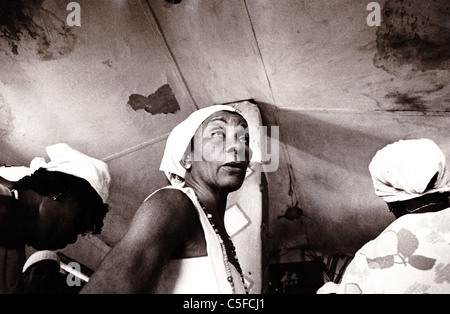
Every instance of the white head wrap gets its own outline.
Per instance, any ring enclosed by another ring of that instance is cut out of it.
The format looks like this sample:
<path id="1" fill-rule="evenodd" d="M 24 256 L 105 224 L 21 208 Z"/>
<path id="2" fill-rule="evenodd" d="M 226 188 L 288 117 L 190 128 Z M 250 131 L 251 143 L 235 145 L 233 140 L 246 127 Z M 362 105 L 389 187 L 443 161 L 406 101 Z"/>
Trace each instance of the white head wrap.
<path id="1" fill-rule="evenodd" d="M 226 111 L 237 112 L 237 109 L 227 105 L 216 105 L 200 109 L 194 112 L 187 118 L 175 127 L 171 132 L 167 140 L 165 149 L 160 166 L 160 170 L 164 172 L 172 185 L 183 185 L 183 183 L 177 181 L 172 178 L 170 174 L 175 174 L 182 178 L 184 178 L 186 170 L 181 164 L 180 162 L 184 155 L 185 151 L 198 128 L 206 119 L 214 113 L 220 111 Z"/>
<path id="2" fill-rule="evenodd" d="M 59 264 L 60 264 L 60 260 L 56 253 L 53 251 L 47 250 L 43 250 L 41 251 L 37 251 L 30 256 L 27 260 L 23 267 L 22 272 L 25 273 L 28 268 L 34 264 L 41 261 L 47 260 L 54 261 Z"/>
<path id="3" fill-rule="evenodd" d="M 450 176 L 446 166 L 445 156 L 441 149 L 431 140 L 427 139 L 416 139 L 412 140 L 402 140 L 388 145 L 377 152 L 370 163 L 369 168 L 376 194 L 386 202 L 402 201 L 412 199 L 430 193 L 450 191 Z M 425 190 L 436 173 L 437 173 L 437 180 L 429 190 Z"/>
<path id="4" fill-rule="evenodd" d="M 49 171 L 57 171 L 69 174 L 86 180 L 94 188 L 105 203 L 109 194 L 109 186 L 111 179 L 107 164 L 100 160 L 88 156 L 78 151 L 73 149 L 68 145 L 64 143 L 59 143 L 46 147 L 46 151 L 51 161 L 47 163 L 43 157 L 35 157 L 31 162 L 30 167 L 2 167 L 0 170 L 0 176 L 11 181 L 17 181 L 26 175 L 30 175 L 40 168 L 44 168 Z"/>

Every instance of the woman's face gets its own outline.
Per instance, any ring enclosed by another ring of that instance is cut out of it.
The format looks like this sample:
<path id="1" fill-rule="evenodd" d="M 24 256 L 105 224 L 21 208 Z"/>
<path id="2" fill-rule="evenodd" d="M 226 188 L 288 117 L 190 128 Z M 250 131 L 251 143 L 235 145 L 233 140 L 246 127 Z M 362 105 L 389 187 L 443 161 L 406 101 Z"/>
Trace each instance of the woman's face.
<path id="1" fill-rule="evenodd" d="M 220 111 L 215 113 L 205 120 L 194 136 L 194 146 L 193 151 L 190 155 L 192 163 L 192 168 L 190 172 L 196 179 L 214 187 L 231 191 L 239 189 L 244 181 L 246 172 L 250 159 L 250 155 L 248 126 L 246 120 L 240 115 L 236 113 L 224 111 Z"/>
<path id="2" fill-rule="evenodd" d="M 79 219 L 82 210 L 79 205 L 68 196 L 63 194 L 59 199 L 53 201 L 52 196 L 43 197 L 38 213 L 35 232 L 29 244 L 36 249 L 40 250 L 44 249 L 53 250 L 64 248 L 68 245 L 76 242 L 79 233 Z"/>

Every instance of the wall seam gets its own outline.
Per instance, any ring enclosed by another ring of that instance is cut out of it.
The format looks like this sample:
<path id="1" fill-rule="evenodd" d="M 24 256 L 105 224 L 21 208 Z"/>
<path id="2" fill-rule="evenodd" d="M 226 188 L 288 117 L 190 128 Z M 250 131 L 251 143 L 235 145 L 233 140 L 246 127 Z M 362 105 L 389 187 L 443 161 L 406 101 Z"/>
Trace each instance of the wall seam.
<path id="1" fill-rule="evenodd" d="M 200 109 L 199 108 L 195 100 L 192 95 L 191 91 L 185 79 L 176 58 L 169 45 L 166 37 L 159 21 L 154 10 L 152 8 L 149 0 L 143 0 L 146 2 L 154 20 L 159 32 L 172 59 L 183 83 L 190 98 L 196 110 Z"/>
<path id="2" fill-rule="evenodd" d="M 271 97 L 273 102 L 273 106 L 269 106 L 272 112 L 272 117 L 274 117 L 276 126 L 280 126 L 279 117 L 278 119 L 278 114 L 275 114 L 273 107 L 277 107 L 276 102 L 271 83 L 270 79 L 264 60 L 259 44 L 254 26 L 252 20 L 250 12 L 247 4 L 247 0 L 244 0 L 244 3 L 250 25 L 254 38 L 256 46 L 260 59 L 262 63 L 265 74 L 268 84 L 270 92 Z M 280 145 L 282 146 L 284 155 L 287 162 L 288 163 L 287 168 L 289 175 L 293 177 L 293 182 L 294 187 L 292 192 L 298 201 L 298 197 L 296 191 L 298 190 L 297 181 L 295 178 L 295 174 L 291 171 L 292 163 L 288 150 L 287 145 L 284 141 L 281 140 L 281 134 L 280 137 Z"/>

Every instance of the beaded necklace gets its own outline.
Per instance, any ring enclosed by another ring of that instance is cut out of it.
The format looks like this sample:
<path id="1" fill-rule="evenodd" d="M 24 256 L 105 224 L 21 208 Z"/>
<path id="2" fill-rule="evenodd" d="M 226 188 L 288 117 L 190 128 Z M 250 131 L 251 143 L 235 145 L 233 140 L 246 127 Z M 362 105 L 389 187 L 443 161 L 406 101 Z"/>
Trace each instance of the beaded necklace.
<path id="1" fill-rule="evenodd" d="M 413 213 L 418 211 L 424 208 L 425 208 L 437 205 L 450 205 L 447 203 L 440 202 L 438 203 L 430 203 L 414 209 L 413 210 L 409 210 L 409 208 L 406 208 L 406 211 L 409 213 Z M 431 210 L 434 211 L 436 210 Z"/>
<path id="2" fill-rule="evenodd" d="M 224 241 L 218 230 L 215 225 L 212 219 L 212 215 L 200 201 L 199 202 L 209 221 L 218 238 L 221 247 L 224 263 L 226 270 L 227 276 L 227 280 L 230 284 L 232 289 L 232 293 L 235 293 L 235 286 L 232 275 L 229 263 L 228 255 L 226 249 Z M 239 263 L 236 252 L 235 247 L 230 237 L 228 237 L 228 241 L 229 241 L 232 253 L 237 263 L 236 268 L 239 273 L 242 282 L 245 290 L 245 293 L 248 294 L 248 287 L 246 286 L 245 279 L 243 275 L 242 269 Z"/>

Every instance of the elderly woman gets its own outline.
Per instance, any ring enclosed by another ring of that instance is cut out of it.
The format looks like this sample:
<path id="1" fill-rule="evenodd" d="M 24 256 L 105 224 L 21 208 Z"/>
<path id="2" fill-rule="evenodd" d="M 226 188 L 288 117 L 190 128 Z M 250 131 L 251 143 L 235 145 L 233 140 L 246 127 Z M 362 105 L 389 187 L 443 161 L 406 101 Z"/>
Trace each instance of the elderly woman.
<path id="1" fill-rule="evenodd" d="M 81 292 L 86 293 L 217 293 L 246 293 L 246 287 L 234 246 L 225 229 L 224 218 L 228 194 L 240 188 L 243 183 L 250 158 L 250 154 L 247 122 L 232 106 L 216 105 L 195 111 L 188 118 L 173 129 L 167 141 L 160 168 L 166 175 L 172 185 L 156 191 L 147 198 L 136 212 L 128 231 L 109 253 Z"/>
<path id="2" fill-rule="evenodd" d="M 109 191 L 110 176 L 107 165 L 103 162 L 88 156 L 73 149 L 63 142 L 47 147 L 47 152 L 52 161 L 47 163 L 41 156 L 32 160 L 30 167 L 0 167 L 0 293 L 20 293 L 20 275 L 25 262 L 25 244 L 37 250 L 53 250 L 60 249 L 76 241 L 78 235 L 84 235 L 88 233 L 97 234 L 101 232 L 103 225 L 103 220 L 108 210 L 108 205 L 106 201 Z"/>
<path id="3" fill-rule="evenodd" d="M 386 202 L 390 211 L 398 218 L 376 238 L 366 244 L 356 253 L 354 258 L 347 268 L 340 284 L 326 283 L 317 293 L 354 293 L 377 294 L 381 293 L 398 294 L 433 294 L 450 293 L 450 206 L 449 201 L 450 177 L 443 152 L 434 142 L 428 139 L 414 139 L 412 140 L 402 140 L 388 145 L 376 153 L 369 166 L 376 194 Z"/>

